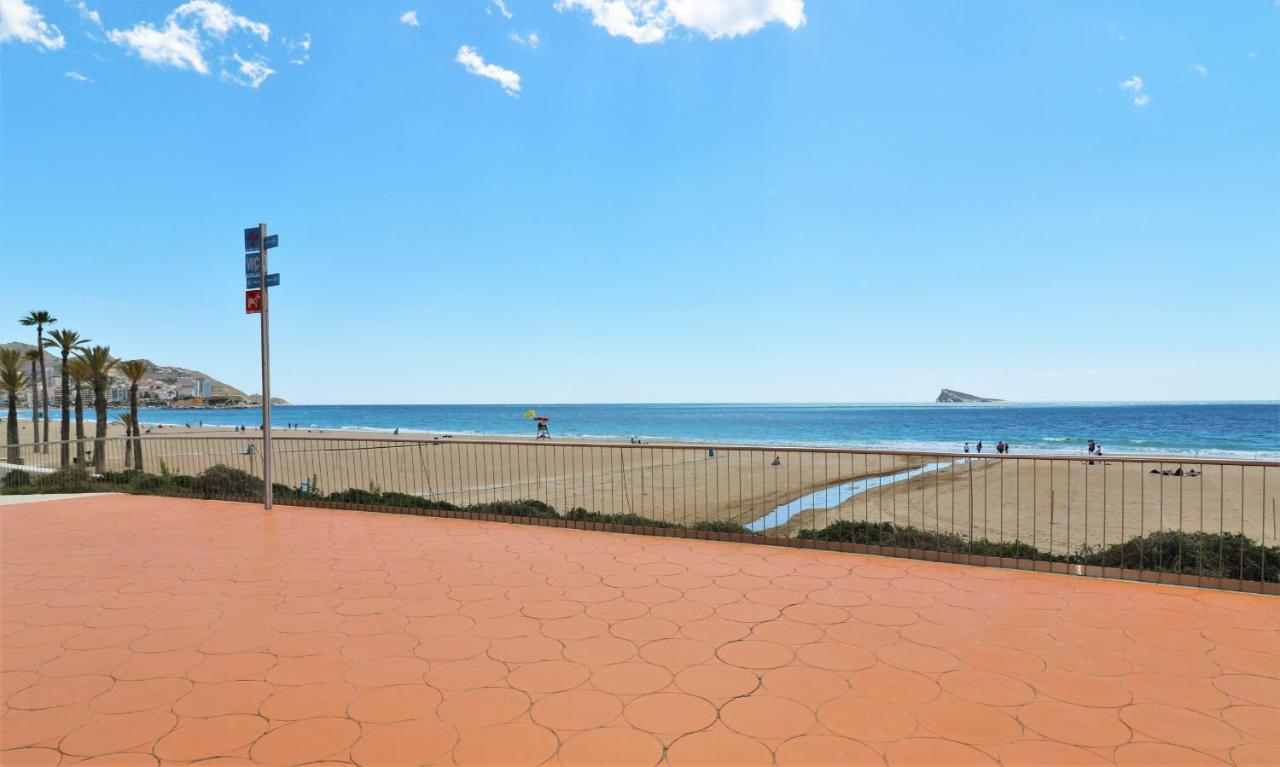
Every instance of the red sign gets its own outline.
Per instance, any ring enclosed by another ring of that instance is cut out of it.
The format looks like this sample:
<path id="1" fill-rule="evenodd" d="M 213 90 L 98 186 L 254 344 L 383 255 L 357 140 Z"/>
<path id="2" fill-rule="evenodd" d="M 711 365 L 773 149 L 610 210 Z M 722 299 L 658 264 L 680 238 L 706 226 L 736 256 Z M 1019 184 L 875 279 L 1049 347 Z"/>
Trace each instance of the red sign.
<path id="1" fill-rule="evenodd" d="M 262 309 L 262 292 L 259 288 L 252 290 L 246 290 L 245 295 L 245 310 L 247 314 L 257 313 L 261 313 Z"/>

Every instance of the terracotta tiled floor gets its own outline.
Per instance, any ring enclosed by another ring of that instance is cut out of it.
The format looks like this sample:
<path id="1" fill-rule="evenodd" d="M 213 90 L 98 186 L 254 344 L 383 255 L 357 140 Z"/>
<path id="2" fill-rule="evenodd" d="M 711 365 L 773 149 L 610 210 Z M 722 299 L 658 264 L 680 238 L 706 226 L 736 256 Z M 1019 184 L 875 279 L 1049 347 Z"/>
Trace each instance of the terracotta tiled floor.
<path id="1" fill-rule="evenodd" d="M 310 763 L 401 764 L 879 764 L 902 765 L 1280 764 L 1280 601 L 1275 598 L 788 549 L 365 513 L 282 508 L 268 514 L 250 505 L 119 496 L 12 506 L 0 510 L 3 550 L 0 700 L 0 764 Z"/>

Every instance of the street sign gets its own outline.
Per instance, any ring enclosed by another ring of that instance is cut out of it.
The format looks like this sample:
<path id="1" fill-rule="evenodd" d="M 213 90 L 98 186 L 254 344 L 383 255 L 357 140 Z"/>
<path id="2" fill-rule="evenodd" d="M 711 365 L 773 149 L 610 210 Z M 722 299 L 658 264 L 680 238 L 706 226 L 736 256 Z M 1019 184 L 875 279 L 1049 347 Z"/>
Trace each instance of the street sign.
<path id="1" fill-rule="evenodd" d="M 250 275 L 246 275 L 246 289 L 257 289 L 261 287 L 259 274 L 255 273 Z M 280 283 L 280 274 L 267 274 L 267 287 L 277 287 Z"/>
<path id="2" fill-rule="evenodd" d="M 278 235 L 274 234 L 273 235 L 269 235 L 265 238 L 264 243 L 265 248 L 269 249 L 274 248 L 278 246 Z"/>
<path id="3" fill-rule="evenodd" d="M 245 291 L 245 308 L 246 314 L 261 313 L 262 309 L 262 292 L 259 288 Z"/>
<path id="4" fill-rule="evenodd" d="M 246 276 L 251 275 L 258 275 L 261 270 L 261 255 L 256 254 L 249 254 L 245 256 L 245 270 Z"/>
<path id="5" fill-rule="evenodd" d="M 246 251 L 257 251 L 260 247 L 260 229 L 256 227 L 244 229 L 244 243 Z"/>

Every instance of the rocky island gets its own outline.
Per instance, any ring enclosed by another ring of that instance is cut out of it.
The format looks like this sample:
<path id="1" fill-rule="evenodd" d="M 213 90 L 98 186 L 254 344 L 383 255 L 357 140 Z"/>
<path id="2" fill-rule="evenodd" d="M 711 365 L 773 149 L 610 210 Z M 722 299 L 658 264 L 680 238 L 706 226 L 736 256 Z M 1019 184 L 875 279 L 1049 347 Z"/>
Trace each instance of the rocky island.
<path id="1" fill-rule="evenodd" d="M 938 403 L 984 403 L 1003 402 L 1006 400 L 982 397 L 954 390 L 943 388 L 935 401 Z"/>

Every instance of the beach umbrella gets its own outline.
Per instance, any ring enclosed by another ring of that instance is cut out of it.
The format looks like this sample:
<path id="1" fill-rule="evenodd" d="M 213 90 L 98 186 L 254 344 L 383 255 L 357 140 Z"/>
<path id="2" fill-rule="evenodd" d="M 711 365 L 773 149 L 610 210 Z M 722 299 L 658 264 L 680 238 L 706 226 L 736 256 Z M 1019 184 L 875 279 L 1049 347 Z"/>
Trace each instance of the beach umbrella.
<path id="1" fill-rule="evenodd" d="M 544 417 L 539 416 L 534 418 L 535 421 L 544 422 L 548 422 L 550 418 Z"/>

